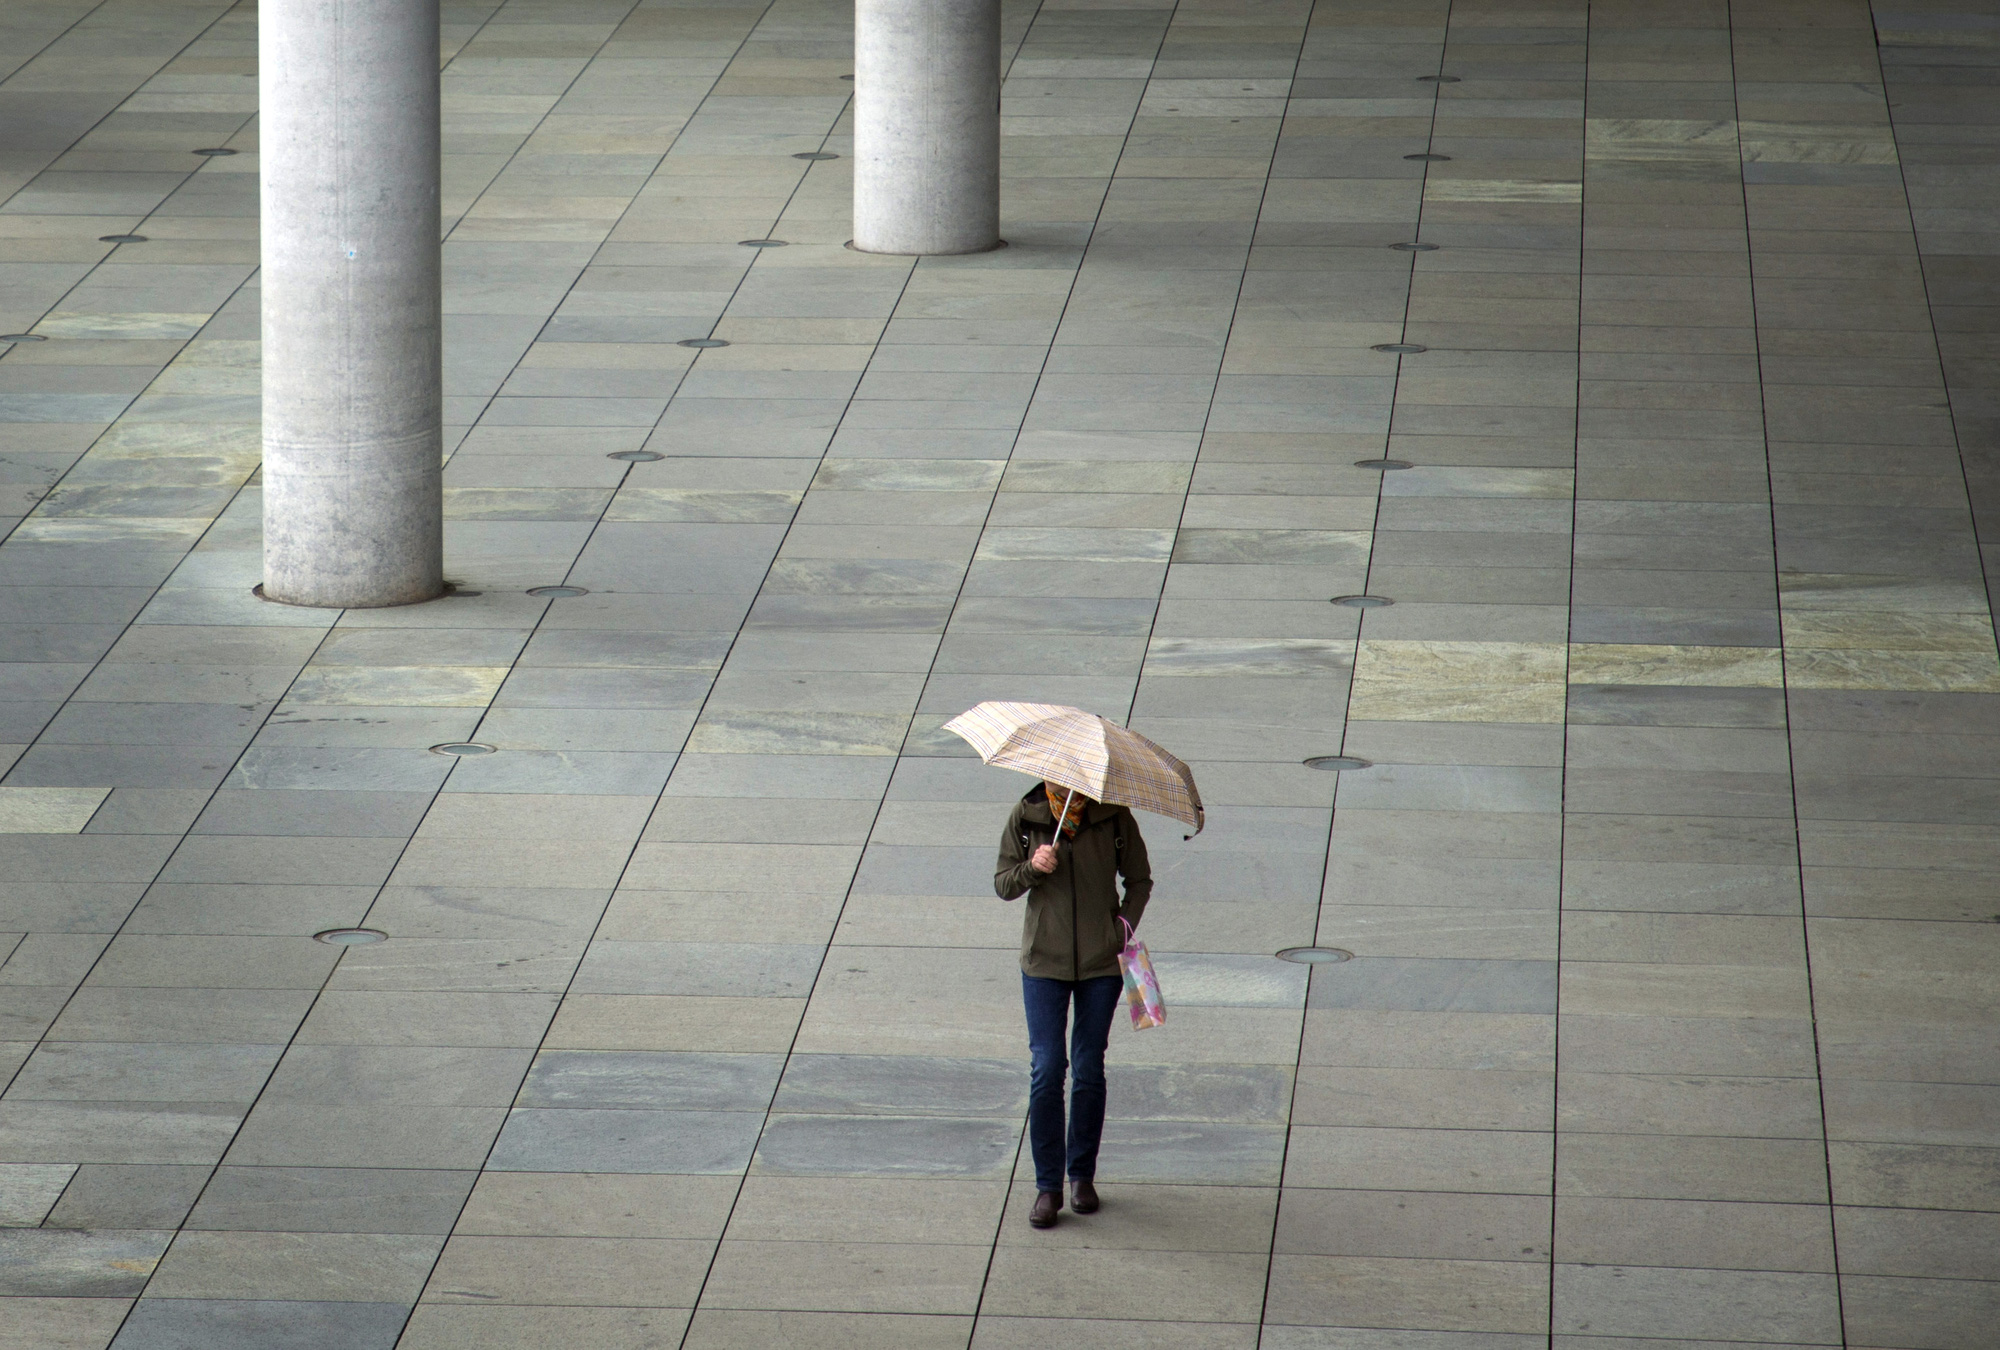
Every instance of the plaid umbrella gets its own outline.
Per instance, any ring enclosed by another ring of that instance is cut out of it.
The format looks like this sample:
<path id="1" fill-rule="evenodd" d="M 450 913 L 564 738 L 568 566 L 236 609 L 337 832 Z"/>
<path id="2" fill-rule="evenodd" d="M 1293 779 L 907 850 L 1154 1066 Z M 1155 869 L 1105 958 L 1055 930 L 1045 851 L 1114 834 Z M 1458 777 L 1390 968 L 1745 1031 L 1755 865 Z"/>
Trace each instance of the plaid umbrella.
<path id="1" fill-rule="evenodd" d="M 1067 706 L 987 701 L 943 724 L 973 746 L 985 763 L 1029 773 L 1095 799 L 1163 814 L 1192 826 L 1198 834 L 1206 821 L 1200 797 L 1188 766 L 1146 737 L 1094 714 Z"/>

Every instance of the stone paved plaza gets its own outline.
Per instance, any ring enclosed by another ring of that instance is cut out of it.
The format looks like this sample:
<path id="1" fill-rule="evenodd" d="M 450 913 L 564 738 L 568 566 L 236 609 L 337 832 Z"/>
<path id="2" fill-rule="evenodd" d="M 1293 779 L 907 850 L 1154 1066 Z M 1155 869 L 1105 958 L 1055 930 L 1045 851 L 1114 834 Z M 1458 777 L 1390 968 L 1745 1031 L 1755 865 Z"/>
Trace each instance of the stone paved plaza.
<path id="1" fill-rule="evenodd" d="M 411 608 L 326 612 L 260 601 L 255 10 L 221 0 L 12 0 L 0 13 L 0 330 L 34 334 L 0 356 L 0 950 L 0 1346 L 7 1350 L 1662 1350 L 1989 1350 L 2000 1341 L 2000 680 L 1987 580 L 2000 530 L 2000 6 L 1989 0 L 1275 0 L 1008 0 L 1004 251 L 918 261 L 849 251 L 850 9 L 830 0 L 517 0 L 445 8 L 447 571 L 459 593 Z M 1115 1028 L 1102 1213 L 1030 1231 L 1018 921 L 990 888 L 1000 822 L 1027 781 L 981 764 L 939 724 L 983 697 L 1074 703 L 1130 723 L 1192 762 L 1211 810 L 1200 837 L 1146 817 L 1159 885 L 1146 925 L 1171 1011 L 1164 1029 Z M 1271 954 L 1315 940 L 1356 956 L 1309 972 Z M 388 933 L 376 946 L 313 941 L 349 925 Z"/>

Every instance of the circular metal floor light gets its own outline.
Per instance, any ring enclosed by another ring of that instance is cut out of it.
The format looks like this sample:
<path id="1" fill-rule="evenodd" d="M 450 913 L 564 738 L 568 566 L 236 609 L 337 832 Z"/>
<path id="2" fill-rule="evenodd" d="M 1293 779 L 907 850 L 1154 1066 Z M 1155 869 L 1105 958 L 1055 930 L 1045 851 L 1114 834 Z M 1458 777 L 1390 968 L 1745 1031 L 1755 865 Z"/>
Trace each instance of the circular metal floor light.
<path id="1" fill-rule="evenodd" d="M 1354 467 L 1386 471 L 1405 470 L 1415 467 L 1411 462 L 1398 459 L 1385 458 L 1354 461 Z"/>
<path id="2" fill-rule="evenodd" d="M 457 742 L 434 745 L 428 748 L 433 753 L 451 756 L 483 756 L 497 753 L 497 747 L 482 743 L 470 742 Z"/>
<path id="3" fill-rule="evenodd" d="M 824 151 L 794 153 L 791 157 L 795 159 L 809 161 L 827 161 L 836 160 L 841 157 L 836 153 Z"/>
<path id="4" fill-rule="evenodd" d="M 197 155 L 207 157 L 224 157 L 233 156 L 239 153 L 236 149 L 223 147 L 208 147 L 204 148 L 197 148 L 191 152 Z"/>
<path id="5" fill-rule="evenodd" d="M 1436 251 L 1442 246 L 1432 243 L 1408 242 L 1400 242 L 1387 245 L 1390 250 L 1406 252 L 1423 252 Z"/>
<path id="6" fill-rule="evenodd" d="M 1340 963 L 1353 959 L 1353 953 L 1344 949 L 1318 946 L 1304 946 L 1282 949 L 1275 954 L 1278 959 L 1294 963 L 1311 965 Z"/>
<path id="7" fill-rule="evenodd" d="M 43 342 L 49 340 L 43 335 L 28 333 L 12 333 L 10 334 L 0 334 L 0 342 L 13 343 L 24 343 Z"/>
<path id="8" fill-rule="evenodd" d="M 1429 152 L 1404 155 L 1403 158 L 1408 161 L 1427 162 L 1450 162 L 1453 157 L 1448 155 Z"/>
<path id="9" fill-rule="evenodd" d="M 326 930 L 313 934 L 314 940 L 324 944 L 344 947 L 375 944 L 385 941 L 388 935 L 382 931 L 365 928 L 353 927 Z"/>
<path id="10" fill-rule="evenodd" d="M 98 241 L 120 244 L 147 242 L 150 237 L 138 234 L 111 234 L 113 235 L 100 236 Z"/>
<path id="11" fill-rule="evenodd" d="M 1388 597 L 1369 594 L 1352 594 L 1332 598 L 1331 603 L 1345 607 L 1357 609 L 1368 609 L 1391 606 L 1397 602 Z"/>
<path id="12" fill-rule="evenodd" d="M 1416 77 L 1419 82 L 1425 82 L 1441 84 L 1457 83 L 1462 81 L 1460 76 L 1436 74 Z"/>
<path id="13" fill-rule="evenodd" d="M 1416 354 L 1428 351 L 1427 347 L 1419 344 L 1399 343 L 1372 344 L 1371 350 L 1382 353 L 1395 354 Z"/>
<path id="14" fill-rule="evenodd" d="M 1301 762 L 1304 766 L 1312 769 L 1324 771 L 1358 770 L 1372 767 L 1372 762 L 1358 757 L 1343 755 L 1314 756 Z"/>
<path id="15" fill-rule="evenodd" d="M 683 347 L 702 350 L 722 348 L 732 345 L 726 340 L 710 337 L 681 339 L 675 344 Z"/>
<path id="16" fill-rule="evenodd" d="M 770 238 L 750 239 L 738 241 L 741 246 L 760 249 L 782 247 L 787 246 L 789 241 Z"/>
<path id="17" fill-rule="evenodd" d="M 627 462 L 651 462 L 658 461 L 664 458 L 662 454 L 645 450 L 625 450 L 627 451 L 610 452 L 606 457 L 615 460 Z"/>
<path id="18" fill-rule="evenodd" d="M 530 588 L 526 591 L 528 595 L 541 598 L 575 598 L 589 594 L 589 589 L 570 585 L 549 585 Z"/>

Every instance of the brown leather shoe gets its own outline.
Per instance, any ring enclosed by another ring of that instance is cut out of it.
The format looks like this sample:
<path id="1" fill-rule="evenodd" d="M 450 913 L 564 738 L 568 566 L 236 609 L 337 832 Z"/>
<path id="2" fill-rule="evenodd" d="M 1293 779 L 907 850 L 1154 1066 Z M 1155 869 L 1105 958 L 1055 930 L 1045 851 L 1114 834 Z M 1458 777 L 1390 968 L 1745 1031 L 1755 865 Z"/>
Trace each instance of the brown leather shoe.
<path id="1" fill-rule="evenodd" d="M 1039 1192 L 1035 1200 L 1029 1218 L 1030 1225 L 1039 1229 L 1051 1228 L 1056 1225 L 1058 1214 L 1062 1206 L 1062 1196 L 1060 1192 Z"/>
<path id="2" fill-rule="evenodd" d="M 1077 1214 L 1089 1214 L 1099 1210 L 1100 1201 L 1091 1179 L 1072 1179 L 1072 1196 L 1071 1207 Z"/>

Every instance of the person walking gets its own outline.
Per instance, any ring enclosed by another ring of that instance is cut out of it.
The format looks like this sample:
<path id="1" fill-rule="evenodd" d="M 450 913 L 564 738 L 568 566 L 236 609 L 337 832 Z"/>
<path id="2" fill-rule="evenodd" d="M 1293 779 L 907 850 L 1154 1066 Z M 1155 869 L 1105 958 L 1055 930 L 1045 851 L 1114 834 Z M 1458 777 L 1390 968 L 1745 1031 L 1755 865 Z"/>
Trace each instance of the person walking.
<path id="1" fill-rule="evenodd" d="M 1028 1126 L 1038 1192 L 1028 1219 L 1035 1228 L 1052 1228 L 1062 1207 L 1065 1171 L 1072 1187 L 1071 1209 L 1085 1215 L 1100 1208 L 1094 1180 L 1106 1103 L 1105 1053 L 1123 982 L 1118 960 L 1129 926 L 1136 929 L 1151 894 L 1152 880 L 1146 848 L 1133 813 L 1044 781 L 1028 792 L 1012 809 L 1000 845 L 994 888 L 1003 901 L 1027 896 L 1020 963 L 1031 1060 Z M 1064 1085 L 1069 1076 L 1068 1122 L 1065 1130 Z"/>

